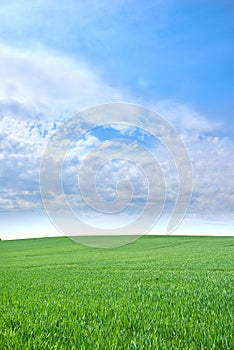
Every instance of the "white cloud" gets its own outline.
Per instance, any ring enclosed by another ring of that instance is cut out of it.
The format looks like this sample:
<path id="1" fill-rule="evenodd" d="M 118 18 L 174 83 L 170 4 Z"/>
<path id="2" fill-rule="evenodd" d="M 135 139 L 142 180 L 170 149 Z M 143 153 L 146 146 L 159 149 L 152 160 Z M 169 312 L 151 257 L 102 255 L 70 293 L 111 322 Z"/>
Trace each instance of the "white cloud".
<path id="1" fill-rule="evenodd" d="M 0 45 L 0 117 L 6 116 L 24 118 L 28 120 L 33 119 L 57 119 L 65 117 L 82 109 L 93 105 L 108 102 L 123 100 L 123 93 L 103 82 L 96 71 L 92 69 L 84 62 L 80 60 L 65 56 L 60 53 L 54 52 L 44 48 L 38 48 L 33 51 L 21 50 L 13 48 L 8 46 Z"/>
<path id="2" fill-rule="evenodd" d="M 233 215 L 234 211 L 234 185 L 233 181 L 234 177 L 234 142 L 227 138 L 220 138 L 216 136 L 202 136 L 197 134 L 192 136 L 190 135 L 184 135 L 184 138 L 189 151 L 193 168 L 193 176 L 194 182 L 193 197 L 191 211 L 195 213 L 197 212 L 209 215 L 228 213 Z"/>
<path id="3" fill-rule="evenodd" d="M 0 120 L 0 138 L 1 142 L 0 163 L 1 193 L 0 205 L 2 210 L 17 209 L 22 210 L 37 209 L 41 207 L 39 187 L 39 171 L 41 158 L 45 145 L 57 126 L 51 121 L 36 123 L 6 117 Z M 233 188 L 234 168 L 234 143 L 229 139 L 203 135 L 199 133 L 189 133 L 185 132 L 182 136 L 190 155 L 193 169 L 193 179 L 194 185 L 192 201 L 189 210 L 189 215 L 214 215 L 234 212 L 234 192 Z M 133 164 L 120 160 L 114 162 L 106 163 L 97 174 L 97 191 L 107 199 L 115 199 L 116 193 L 116 184 L 122 180 L 127 180 L 133 185 L 135 203 L 139 211 L 145 198 L 147 189 L 144 178 Z M 77 191 L 77 174 L 80 163 L 90 151 L 101 144 L 101 140 L 95 136 L 95 131 L 88 133 L 74 144 L 65 163 L 66 167 L 64 173 L 67 194 L 73 205 L 84 207 L 82 200 Z M 141 159 L 140 148 L 123 143 L 121 148 L 115 146 L 114 141 L 108 141 L 92 155 L 86 175 L 88 179 L 94 168 L 98 169 L 105 159 L 112 156 L 116 151 L 126 159 L 133 160 L 137 157 L 142 161 L 143 169 L 145 168 L 152 173 L 150 160 L 145 156 Z M 151 147 L 157 158 L 166 180 L 168 205 L 175 202 L 178 189 L 178 177 L 175 169 L 169 157 L 165 157 L 163 146 Z M 128 194 L 122 186 L 119 193 L 123 203 L 128 201 Z M 152 189 L 156 199 L 159 194 L 157 186 L 157 180 L 155 177 L 155 185 Z M 86 187 L 87 195 L 90 189 Z M 122 128 L 118 133 L 122 135 Z M 55 204 L 59 200 L 55 198 Z"/>
<path id="4" fill-rule="evenodd" d="M 202 133 L 205 132 L 209 132 L 213 131 L 219 127 L 220 127 L 220 124 L 213 122 L 209 120 L 198 112 L 194 110 L 190 107 L 184 104 L 169 100 L 162 100 L 164 101 L 159 101 L 151 105 L 151 108 L 159 113 L 163 116 L 168 120 L 180 130 L 185 130 L 194 132 L 194 131 Z"/>
<path id="5" fill-rule="evenodd" d="M 2 209 L 32 209 L 41 206 L 39 187 L 39 170 L 42 153 L 48 139 L 60 123 L 58 121 L 90 105 L 118 100 L 122 98 L 121 93 L 103 82 L 96 72 L 85 63 L 39 47 L 33 51 L 15 49 L 1 44 L 0 49 L 0 165 L 1 191 L 1 200 L 0 205 Z M 79 147 L 89 147 L 95 140 L 90 137 L 85 142 L 80 140 Z M 31 195 L 24 193 L 25 189 L 29 190 Z M 31 193 L 35 193 L 33 199 Z"/>
<path id="6" fill-rule="evenodd" d="M 126 100 L 125 93 L 117 90 L 102 81 L 98 74 L 85 63 L 41 48 L 33 52 L 18 50 L 0 45 L 0 146 L 1 210 L 17 209 L 22 210 L 36 209 L 41 207 L 39 188 L 39 171 L 41 158 L 45 145 L 55 129 L 57 129 L 64 117 L 68 117 L 71 113 L 94 104 L 99 104 L 105 102 Z M 190 215 L 203 213 L 207 215 L 219 212 L 233 212 L 234 206 L 233 190 L 234 166 L 234 146 L 233 141 L 215 136 L 207 136 L 207 132 L 215 134 L 217 126 L 195 111 L 185 105 L 168 101 L 162 101 L 154 104 L 153 109 L 158 111 L 176 127 L 180 130 L 190 155 L 194 173 L 194 193 L 189 211 Z M 107 166 L 103 168 L 99 175 L 99 193 L 104 192 L 104 197 L 113 199 L 115 194 L 115 184 L 121 179 L 132 181 L 134 189 L 139 189 L 135 196 L 136 201 L 142 202 L 141 196 L 145 193 L 142 189 L 144 183 L 139 172 L 134 172 L 132 164 L 120 161 L 112 164 L 115 168 Z M 170 203 L 176 200 L 177 190 L 177 177 L 176 173 L 162 149 L 151 147 L 157 156 L 164 173 L 168 188 L 168 199 Z M 101 143 L 94 133 L 90 133 L 82 139 L 78 140 L 71 152 L 81 161 L 87 152 Z M 113 125 L 116 131 L 125 137 L 139 135 L 144 142 L 144 132 L 140 135 L 136 129 L 118 125 Z M 70 182 L 75 180 L 76 167 L 70 162 L 66 175 Z M 82 202 L 72 190 L 69 192 L 72 202 L 81 206 Z M 96 159 L 90 165 L 91 167 L 102 160 L 102 153 L 96 153 Z M 105 153 L 111 152 L 112 142 L 109 142 L 110 149 L 106 148 Z M 158 193 L 155 185 L 154 191 L 156 198 Z M 127 200 L 122 190 L 123 202 Z M 127 149 L 122 148 L 123 157 Z M 147 156 L 144 160 L 146 166 L 148 161 Z M 132 149 L 132 154 L 137 151 Z"/>

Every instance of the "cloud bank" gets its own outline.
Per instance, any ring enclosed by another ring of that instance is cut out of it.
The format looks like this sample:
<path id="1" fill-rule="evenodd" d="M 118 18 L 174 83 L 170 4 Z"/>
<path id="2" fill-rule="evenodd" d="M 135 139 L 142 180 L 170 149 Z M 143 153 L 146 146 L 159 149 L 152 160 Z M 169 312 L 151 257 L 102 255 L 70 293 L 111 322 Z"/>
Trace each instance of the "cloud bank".
<path id="1" fill-rule="evenodd" d="M 17 50 L 6 46 L 0 45 L 0 72 L 1 76 L 0 85 L 0 177 L 1 181 L 0 194 L 0 208 L 1 212 L 16 211 L 36 211 L 42 209 L 39 187 L 39 176 L 40 162 L 45 146 L 49 139 L 65 119 L 74 113 L 84 108 L 103 103 L 120 101 L 137 102 L 137 98 L 124 91 L 120 91 L 106 83 L 95 70 L 90 68 L 85 62 L 50 51 L 38 47 L 34 52 Z M 176 127 L 180 132 L 190 155 L 194 174 L 194 186 L 192 199 L 188 214 L 197 217 L 203 216 L 210 217 L 218 214 L 233 216 L 234 208 L 234 192 L 233 188 L 234 168 L 234 144 L 232 140 L 216 136 L 217 124 L 211 122 L 188 106 L 170 101 L 156 101 L 151 107 L 158 111 Z M 147 192 L 146 183 L 139 169 L 135 170 L 132 163 L 121 160 L 116 160 L 102 168 L 97 177 L 98 182 L 97 191 L 107 200 L 114 200 L 116 195 L 116 183 L 124 179 L 132 183 L 135 195 L 134 200 L 137 206 L 136 212 L 129 212 L 134 216 L 142 206 Z M 72 181 L 76 180 L 77 169 L 85 155 L 103 142 L 105 133 L 104 128 L 102 134 L 92 131 L 77 141 L 76 148 L 65 170 L 67 195 L 73 204 L 89 216 L 92 215 L 84 204 L 77 190 L 73 190 Z M 164 150 L 157 144 L 151 143 L 142 133 L 130 128 L 113 126 L 112 131 L 116 137 L 132 137 L 137 141 L 145 144 L 157 158 L 164 174 L 167 186 L 167 209 L 176 200 L 177 190 L 177 174 Z M 91 166 L 99 162 L 102 155 L 97 152 Z M 109 141 L 106 153 L 111 152 L 114 146 L 113 142 Z M 157 179 L 155 179 L 155 199 L 158 195 Z M 145 165 L 149 166 L 149 160 L 145 158 Z M 122 187 L 123 196 L 126 190 Z M 126 150 L 123 145 L 123 155 Z"/>

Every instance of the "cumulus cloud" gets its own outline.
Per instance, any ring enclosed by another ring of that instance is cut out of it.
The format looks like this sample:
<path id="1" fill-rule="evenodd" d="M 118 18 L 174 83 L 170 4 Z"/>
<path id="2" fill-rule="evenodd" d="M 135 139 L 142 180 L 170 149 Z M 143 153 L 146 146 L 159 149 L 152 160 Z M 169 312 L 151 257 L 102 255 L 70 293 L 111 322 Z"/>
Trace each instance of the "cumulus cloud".
<path id="1" fill-rule="evenodd" d="M 233 186 L 234 170 L 234 142 L 227 138 L 220 138 L 216 136 L 207 136 L 195 134 L 193 136 L 189 135 L 184 135 L 185 141 L 190 153 L 191 160 L 193 167 L 193 177 L 194 181 L 193 198 L 190 211 L 194 213 L 201 213 L 209 215 L 228 213 L 233 216 L 234 208 L 234 190 Z"/>
<path id="2" fill-rule="evenodd" d="M 64 164 L 64 190 L 68 200 L 74 207 L 87 210 L 87 206 L 84 202 L 78 188 L 78 177 L 79 167 L 84 159 L 92 150 L 96 149 L 89 159 L 88 168 L 84 168 L 87 179 L 93 174 L 93 169 L 97 169 L 97 192 L 101 200 L 114 201 L 119 195 L 123 204 L 129 201 L 129 193 L 123 185 L 116 193 L 116 187 L 119 182 L 125 180 L 132 184 L 135 213 L 132 204 L 128 208 L 131 214 L 137 213 L 142 209 L 147 196 L 147 180 L 141 170 L 133 164 L 137 158 L 142 161 L 142 168 L 153 174 L 156 181 L 152 189 L 155 200 L 159 197 L 160 193 L 151 160 L 147 155 L 141 156 L 141 147 L 128 144 L 124 141 L 116 146 L 114 141 L 103 142 L 92 130 L 76 141 L 68 154 Z M 0 137 L 1 143 L 0 162 L 1 196 L 0 204 L 1 210 L 28 210 L 42 208 L 39 186 L 39 171 L 42 154 L 49 139 L 59 127 L 59 123 L 48 121 L 40 123 L 4 117 L 0 121 Z M 230 139 L 204 135 L 197 133 L 184 133 L 183 138 L 189 153 L 193 169 L 193 195 L 189 211 L 190 215 L 198 215 L 203 214 L 208 216 L 217 212 L 221 213 L 234 212 L 234 194 L 233 189 L 234 165 L 234 144 Z M 175 167 L 169 156 L 162 145 L 147 144 L 147 146 L 154 155 L 165 177 L 168 211 L 175 202 L 178 191 L 178 175 Z M 111 159 L 113 153 L 122 154 L 122 159 L 105 163 L 106 157 Z M 119 140 L 128 136 L 121 128 L 114 133 Z M 141 133 L 135 132 L 135 140 L 139 136 L 139 144 L 144 143 Z M 88 185 L 83 189 L 87 196 L 92 196 Z M 51 193 L 54 198 L 54 205 L 58 205 L 60 199 L 56 198 L 56 194 Z M 51 177 L 48 173 L 48 183 Z M 86 212 L 90 216 L 92 212 Z"/>
<path id="3" fill-rule="evenodd" d="M 5 117 L 0 120 L 0 176 L 1 180 L 0 197 L 0 206 L 1 210 L 8 209 L 28 209 L 37 208 L 41 206 L 39 189 L 38 185 L 40 161 L 43 149 L 55 126 L 54 122 L 48 122 L 44 124 L 38 123 L 31 123 L 24 120 L 21 120 Z"/>
<path id="4" fill-rule="evenodd" d="M 154 180 L 151 190 L 153 194 L 152 207 L 152 214 L 156 203 L 161 198 L 163 189 L 159 186 L 159 178 L 153 166 L 151 157 L 144 153 L 139 145 L 143 145 L 140 134 L 140 144 L 125 143 L 126 134 L 122 135 L 123 128 L 116 131 L 117 144 L 114 140 L 105 141 L 102 145 L 100 140 L 90 133 L 84 144 L 80 140 L 71 151 L 65 163 L 64 178 L 65 191 L 68 199 L 75 206 L 80 207 L 82 197 L 78 185 L 78 174 L 80 170 L 81 161 L 85 160 L 85 165 L 82 171 L 84 175 L 82 185 L 85 198 L 94 202 L 96 206 L 102 208 L 103 199 L 108 202 L 110 210 L 114 209 L 113 201 L 119 200 L 122 208 L 133 199 L 136 211 L 143 208 L 142 203 L 147 200 L 147 180 L 141 170 L 147 170 Z M 233 167 L 234 161 L 233 157 L 234 145 L 231 140 L 211 136 L 185 133 L 183 138 L 190 155 L 193 171 L 193 195 L 189 211 L 190 215 L 210 214 L 214 215 L 218 212 L 231 212 L 233 208 Z M 166 195 L 167 199 L 166 206 L 167 212 L 171 210 L 177 199 L 179 184 L 179 178 L 175 165 L 172 161 L 162 145 L 155 145 L 151 144 L 148 148 L 154 155 L 162 171 L 166 185 Z M 123 180 L 129 182 L 132 188 L 133 195 L 128 187 L 116 187 Z M 95 182 L 96 188 L 92 188 L 91 179 Z M 134 208 L 131 203 L 129 207 L 130 211 Z M 99 196 L 93 195 L 96 190 Z M 227 179 L 223 182 L 224 174 Z M 138 167 L 140 162 L 142 169 Z"/>

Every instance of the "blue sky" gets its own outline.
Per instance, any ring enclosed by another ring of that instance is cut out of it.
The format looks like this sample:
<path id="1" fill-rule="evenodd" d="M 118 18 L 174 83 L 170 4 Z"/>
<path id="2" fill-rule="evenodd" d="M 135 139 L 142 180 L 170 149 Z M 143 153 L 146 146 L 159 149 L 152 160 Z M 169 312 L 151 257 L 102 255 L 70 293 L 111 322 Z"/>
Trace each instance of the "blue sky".
<path id="1" fill-rule="evenodd" d="M 173 1 L 98 1 L 9 1 L 1 1 L 0 10 L 0 85 L 1 187 L 1 217 L 4 224 L 4 232 L 9 231 L 10 236 L 15 229 L 14 225 L 8 230 L 7 217 L 15 213 L 15 225 L 24 214 L 33 222 L 33 213 L 41 210 L 38 181 L 40 160 L 46 143 L 59 124 L 74 113 L 97 104 L 112 102 L 125 102 L 138 103 L 161 114 L 172 123 L 181 135 L 188 149 L 194 171 L 194 194 L 187 220 L 189 231 L 192 219 L 211 223 L 222 235 L 222 226 L 233 228 L 234 216 L 233 162 L 234 139 L 233 117 L 234 103 L 234 8 L 232 1 L 219 0 Z M 99 133 L 94 133 L 86 146 L 93 145 L 106 137 L 107 129 Z M 135 140 L 139 138 L 141 134 L 135 133 Z M 219 224 L 212 223 L 217 216 Z M 37 213 L 34 223 L 38 221 Z"/>
<path id="2" fill-rule="evenodd" d="M 1 6 L 0 15 L 0 38 L 2 42 L 22 48 L 29 47 L 33 49 L 36 45 L 41 45 L 75 57 L 82 58 L 98 71 L 102 78 L 113 86 L 129 90 L 135 96 L 143 101 L 147 100 L 170 99 L 182 101 L 215 120 L 225 119 L 227 123 L 232 121 L 233 99 L 234 89 L 233 85 L 234 59 L 233 35 L 234 29 L 234 7 L 231 1 L 185 1 L 114 1 L 110 4 L 106 1 L 67 1 L 65 5 L 64 1 L 20 1 L 7 1 Z"/>

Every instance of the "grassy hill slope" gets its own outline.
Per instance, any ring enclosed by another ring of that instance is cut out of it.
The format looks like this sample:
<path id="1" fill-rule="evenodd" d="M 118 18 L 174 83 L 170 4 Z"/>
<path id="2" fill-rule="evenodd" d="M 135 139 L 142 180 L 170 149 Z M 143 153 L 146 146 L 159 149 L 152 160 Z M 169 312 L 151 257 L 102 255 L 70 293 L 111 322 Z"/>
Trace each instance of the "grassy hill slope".
<path id="1" fill-rule="evenodd" d="M 85 247 L 75 243 L 67 238 L 48 238 L 0 242 L 0 349 L 157 349 L 232 349 L 234 343 L 231 343 L 233 322 L 232 316 L 234 237 L 186 237 L 164 236 L 145 236 L 131 244 L 113 249 L 98 249 Z"/>

